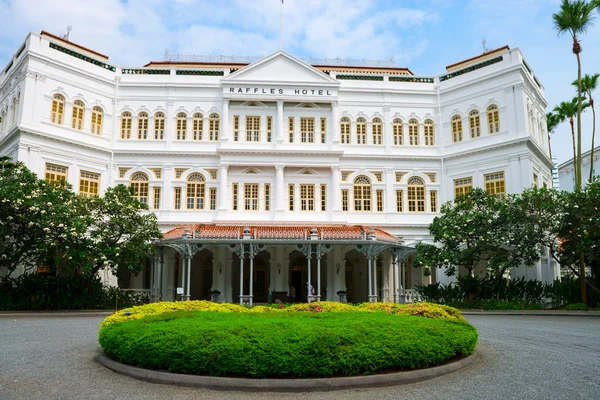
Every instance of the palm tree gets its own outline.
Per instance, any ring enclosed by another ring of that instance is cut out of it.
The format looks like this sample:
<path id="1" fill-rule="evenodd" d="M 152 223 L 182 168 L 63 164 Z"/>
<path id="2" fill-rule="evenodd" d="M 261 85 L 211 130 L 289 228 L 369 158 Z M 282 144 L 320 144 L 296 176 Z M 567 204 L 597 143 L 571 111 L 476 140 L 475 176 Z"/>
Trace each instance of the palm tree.
<path id="1" fill-rule="evenodd" d="M 576 143 L 574 125 L 574 118 L 577 113 L 578 103 L 578 99 L 576 96 L 572 101 L 568 102 L 562 102 L 553 109 L 559 122 L 562 122 L 568 119 L 571 127 L 573 146 L 573 160 L 575 180 L 577 183 L 578 179 L 577 160 Z M 547 129 L 550 131 L 550 128 Z"/>
<path id="2" fill-rule="evenodd" d="M 589 1 L 583 0 L 563 0 L 558 13 L 553 14 L 554 27 L 559 35 L 567 33 L 571 35 L 573 41 L 572 52 L 576 55 L 578 68 L 578 72 L 577 113 L 577 162 L 574 167 L 577 172 L 575 190 L 581 190 L 581 125 L 582 97 L 581 74 L 581 63 L 580 54 L 582 50 L 578 35 L 585 33 L 594 23 L 595 18 L 594 11 L 600 7 L 600 1 L 596 0 Z"/>
<path id="3" fill-rule="evenodd" d="M 549 145 L 550 159 L 552 159 L 551 139 L 550 135 L 554 133 L 559 124 L 562 122 L 558 114 L 556 114 L 552 112 L 548 112 L 546 115 L 547 128 L 548 134 L 548 141 Z"/>
<path id="4" fill-rule="evenodd" d="M 593 120 L 593 128 L 591 149 L 590 162 L 590 168 L 589 181 L 591 181 L 593 177 L 594 148 L 596 124 L 596 117 L 595 112 L 594 101 L 592 96 L 592 92 L 597 88 L 598 79 L 600 76 L 600 74 L 597 73 L 591 76 L 586 74 L 581 81 L 581 89 L 587 96 L 589 100 L 589 104 L 592 108 Z M 578 82 L 574 80 L 573 85 L 577 87 Z"/>

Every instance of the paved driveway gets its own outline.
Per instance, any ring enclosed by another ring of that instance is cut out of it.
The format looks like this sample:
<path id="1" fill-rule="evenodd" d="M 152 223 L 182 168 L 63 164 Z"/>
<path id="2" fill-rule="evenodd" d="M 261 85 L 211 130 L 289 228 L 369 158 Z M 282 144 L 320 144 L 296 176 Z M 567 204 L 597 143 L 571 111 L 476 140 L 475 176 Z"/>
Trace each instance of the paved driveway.
<path id="1" fill-rule="evenodd" d="M 232 393 L 145 383 L 113 373 L 95 362 L 93 358 L 98 349 L 97 336 L 99 317 L 35 318 L 0 318 L 0 399 L 221 399 L 387 399 L 554 399 L 600 399 L 600 318 L 578 317 L 472 315 L 467 317 L 480 331 L 479 350 L 482 356 L 475 363 L 457 372 L 428 381 L 397 387 L 317 393 Z"/>

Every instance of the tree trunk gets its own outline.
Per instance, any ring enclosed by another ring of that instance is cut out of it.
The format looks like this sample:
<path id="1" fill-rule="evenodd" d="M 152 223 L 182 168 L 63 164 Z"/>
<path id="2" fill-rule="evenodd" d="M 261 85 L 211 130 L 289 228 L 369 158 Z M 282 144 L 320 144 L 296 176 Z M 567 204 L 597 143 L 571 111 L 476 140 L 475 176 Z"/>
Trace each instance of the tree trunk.
<path id="1" fill-rule="evenodd" d="M 580 283 L 581 289 L 582 303 L 586 305 L 587 306 L 588 305 L 587 296 L 586 286 L 586 281 L 585 276 L 586 278 L 585 262 L 583 253 L 581 253 L 580 256 Z"/>
<path id="2" fill-rule="evenodd" d="M 571 118 L 570 121 L 571 129 L 572 133 L 573 151 L 574 173 L 576 184 L 577 187 L 578 176 L 576 163 L 577 163 L 576 142 L 575 138 L 574 123 L 573 118 Z M 576 186 L 574 189 L 577 190 Z"/>
<path id="3" fill-rule="evenodd" d="M 589 102 L 591 106 L 593 115 L 593 126 L 592 141 L 590 159 L 590 168 L 589 181 L 592 181 L 593 177 L 594 155 L 594 145 L 595 135 L 596 125 L 595 121 L 596 119 L 594 103 L 593 99 L 591 96 L 591 91 L 589 97 Z"/>
<path id="4" fill-rule="evenodd" d="M 581 173 L 582 175 L 581 166 L 581 114 L 582 110 L 581 83 L 581 64 L 580 55 L 578 51 L 576 54 L 578 66 L 578 94 L 577 117 L 577 167 L 578 175 L 576 183 L 576 190 L 581 190 Z M 574 40 L 577 41 L 576 37 Z"/>

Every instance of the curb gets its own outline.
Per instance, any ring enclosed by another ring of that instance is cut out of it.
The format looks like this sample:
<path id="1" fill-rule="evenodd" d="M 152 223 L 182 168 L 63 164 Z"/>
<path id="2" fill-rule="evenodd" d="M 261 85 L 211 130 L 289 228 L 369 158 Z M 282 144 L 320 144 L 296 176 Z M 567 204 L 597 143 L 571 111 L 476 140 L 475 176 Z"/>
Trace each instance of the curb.
<path id="1" fill-rule="evenodd" d="M 70 312 L 66 311 L 64 312 L 56 311 L 54 312 L 0 312 L 0 318 L 53 318 L 76 317 L 106 317 L 111 315 L 115 312 L 111 311 L 76 311 Z"/>
<path id="2" fill-rule="evenodd" d="M 480 311 L 472 310 L 466 311 L 461 310 L 462 316 L 469 315 L 489 315 L 512 316 L 559 316 L 596 317 L 600 317 L 600 312 L 594 311 Z"/>
<path id="3" fill-rule="evenodd" d="M 218 377 L 180 374 L 144 369 L 128 365 L 112 360 L 100 350 L 96 358 L 100 364 L 117 373 L 148 382 L 190 387 L 198 387 L 222 391 L 269 392 L 304 392 L 327 391 L 391 386 L 406 384 L 435 378 L 458 370 L 473 363 L 479 356 L 478 351 L 465 358 L 439 366 L 424 369 L 386 374 L 347 377 L 304 379 L 261 379 Z"/>

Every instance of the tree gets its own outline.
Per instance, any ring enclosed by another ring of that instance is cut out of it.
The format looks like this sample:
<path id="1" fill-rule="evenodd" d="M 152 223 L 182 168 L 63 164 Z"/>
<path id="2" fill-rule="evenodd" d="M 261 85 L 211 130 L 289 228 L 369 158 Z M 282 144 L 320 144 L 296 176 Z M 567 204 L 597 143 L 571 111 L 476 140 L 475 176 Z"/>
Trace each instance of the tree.
<path id="1" fill-rule="evenodd" d="M 556 130 L 561 121 L 558 115 L 552 112 L 548 112 L 546 115 L 547 128 L 548 132 L 548 138 L 550 157 L 552 160 L 551 136 L 551 134 L 553 134 Z"/>
<path id="2" fill-rule="evenodd" d="M 558 13 L 553 14 L 554 27 L 559 35 L 567 33 L 571 35 L 573 43 L 572 48 L 572 52 L 576 55 L 578 70 L 577 80 L 578 84 L 577 99 L 577 155 L 575 160 L 574 168 L 577 172 L 575 175 L 576 181 L 575 190 L 581 190 L 581 122 L 582 102 L 581 63 L 580 55 L 582 48 L 579 40 L 579 36 L 587 31 L 594 23 L 595 17 L 594 12 L 600 5 L 598 0 L 594 0 L 590 2 L 583 0 L 563 0 Z"/>
<path id="3" fill-rule="evenodd" d="M 576 141 L 574 125 L 574 119 L 577 114 L 578 106 L 578 98 L 576 97 L 569 102 L 562 102 L 554 108 L 554 112 L 555 112 L 560 122 L 562 122 L 568 119 L 571 127 L 573 147 L 574 172 L 576 184 L 575 190 L 579 190 L 576 183 L 580 181 L 579 176 L 580 171 L 577 169 L 579 155 L 576 150 Z M 584 103 L 582 107 L 587 109 L 588 103 Z"/>
<path id="4" fill-rule="evenodd" d="M 590 161 L 590 168 L 589 181 L 592 181 L 593 175 L 594 151 L 595 141 L 596 119 L 594 101 L 592 96 L 592 92 L 597 88 L 598 79 L 600 76 L 600 74 L 588 75 L 586 74 L 581 81 L 581 86 L 582 90 L 587 96 L 589 100 L 589 104 L 592 109 L 593 120 L 593 124 L 592 126 L 593 130 L 592 135 L 591 150 Z M 577 87 L 578 81 L 574 81 L 572 84 Z"/>

